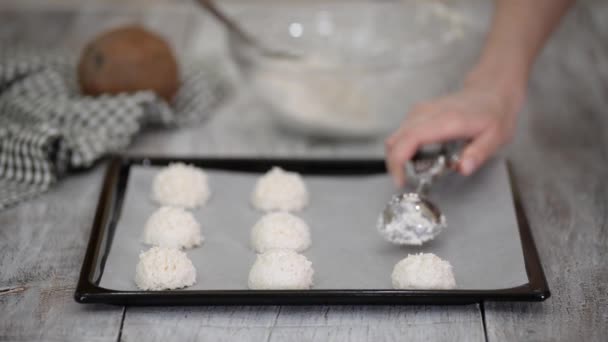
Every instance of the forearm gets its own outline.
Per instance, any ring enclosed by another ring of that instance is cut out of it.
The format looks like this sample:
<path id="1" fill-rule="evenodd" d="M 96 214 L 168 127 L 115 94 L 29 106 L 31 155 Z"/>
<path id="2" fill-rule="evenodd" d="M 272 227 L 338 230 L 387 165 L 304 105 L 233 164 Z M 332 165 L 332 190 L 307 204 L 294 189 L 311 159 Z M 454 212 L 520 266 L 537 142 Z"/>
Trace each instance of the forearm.
<path id="1" fill-rule="evenodd" d="M 468 76 L 466 83 L 492 83 L 510 96 L 523 98 L 526 86 L 533 63 L 550 34 L 555 28 L 563 15 L 575 0 L 496 0 L 496 8 L 492 25 L 478 63 Z"/>

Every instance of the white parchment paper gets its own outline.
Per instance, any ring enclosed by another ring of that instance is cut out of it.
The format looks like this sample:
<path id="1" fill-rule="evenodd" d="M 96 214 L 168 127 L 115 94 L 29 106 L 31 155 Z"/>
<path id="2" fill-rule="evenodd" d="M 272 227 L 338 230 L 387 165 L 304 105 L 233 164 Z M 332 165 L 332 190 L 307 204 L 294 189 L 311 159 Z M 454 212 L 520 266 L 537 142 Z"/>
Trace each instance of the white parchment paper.
<path id="1" fill-rule="evenodd" d="M 434 240 L 420 247 L 402 247 L 393 245 L 383 240 L 375 229 L 377 216 L 395 190 L 388 176 L 384 174 L 361 176 L 303 176 L 312 197 L 310 206 L 298 214 L 311 226 L 313 246 L 303 253 L 312 261 L 315 272 L 315 289 L 390 289 L 392 266 L 410 253 L 433 252 L 453 265 L 458 288 L 482 290 L 510 288 L 528 283 L 509 181 L 505 161 L 495 159 L 471 178 L 449 175 L 437 184 L 431 195 L 447 216 L 448 228 Z M 249 270 L 256 257 L 250 246 L 250 229 L 263 214 L 250 207 L 250 195 L 256 180 L 261 174 L 211 170 L 207 170 L 213 194 L 207 206 L 194 211 L 206 240 L 203 246 L 187 251 L 197 270 L 197 283 L 188 289 L 199 290 L 219 290 L 246 289 Z M 113 241 L 99 286 L 116 290 L 137 290 L 133 280 L 139 253 L 150 248 L 142 243 L 142 234 L 146 220 L 158 207 L 150 198 L 151 185 L 159 167 L 133 166 L 130 172 L 127 191 Z"/>

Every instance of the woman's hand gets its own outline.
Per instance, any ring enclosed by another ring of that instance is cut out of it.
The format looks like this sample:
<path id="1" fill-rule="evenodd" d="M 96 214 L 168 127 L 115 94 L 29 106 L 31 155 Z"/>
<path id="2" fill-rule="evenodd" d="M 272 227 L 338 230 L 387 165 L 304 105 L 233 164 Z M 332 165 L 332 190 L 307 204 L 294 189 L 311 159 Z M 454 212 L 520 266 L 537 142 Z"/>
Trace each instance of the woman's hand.
<path id="1" fill-rule="evenodd" d="M 463 150 L 457 170 L 464 175 L 470 175 L 498 150 L 503 145 L 510 141 L 514 133 L 517 114 L 523 101 L 523 96 L 511 96 L 515 93 L 523 95 L 523 90 L 516 92 L 506 92 L 498 87 L 486 86 L 479 84 L 468 84 L 459 92 L 428 102 L 421 103 L 413 107 L 397 131 L 386 140 L 386 149 L 387 167 L 398 186 L 402 186 L 406 183 L 404 168 L 405 163 L 413 156 L 419 147 L 427 144 L 445 142 L 450 140 L 459 139 L 471 141 Z"/>
<path id="2" fill-rule="evenodd" d="M 421 145 L 442 142 L 455 139 L 465 139 L 471 141 L 463 152 L 458 168 L 463 175 L 470 175 L 503 145 L 510 140 L 514 132 L 517 113 L 522 105 L 530 70 L 535 59 L 549 35 L 575 0 L 497 0 L 495 13 L 487 39 L 477 64 L 471 72 L 463 89 L 454 94 L 415 106 L 408 115 L 399 129 L 386 141 L 387 165 L 397 184 L 401 186 L 405 184 L 404 165 L 414 154 Z"/>

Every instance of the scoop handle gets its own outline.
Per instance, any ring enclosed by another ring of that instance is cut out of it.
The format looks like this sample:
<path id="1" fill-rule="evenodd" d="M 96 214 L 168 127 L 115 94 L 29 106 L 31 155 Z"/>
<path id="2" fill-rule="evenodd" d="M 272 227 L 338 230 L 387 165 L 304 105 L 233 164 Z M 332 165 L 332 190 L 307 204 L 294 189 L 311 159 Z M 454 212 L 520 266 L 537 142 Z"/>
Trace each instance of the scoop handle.
<path id="1" fill-rule="evenodd" d="M 459 161 L 461 154 L 466 142 L 462 140 L 455 141 L 439 144 L 434 144 L 422 146 L 416 153 L 412 159 L 406 163 L 405 167 L 408 180 L 412 180 L 416 183 L 417 192 L 424 194 L 436 179 L 454 167 Z"/>
<path id="2" fill-rule="evenodd" d="M 247 43 L 251 45 L 257 45 L 257 42 L 246 32 L 237 24 L 230 18 L 217 6 L 213 0 L 197 0 L 198 3 L 218 20 L 225 25 L 225 26 L 231 32 Z"/>

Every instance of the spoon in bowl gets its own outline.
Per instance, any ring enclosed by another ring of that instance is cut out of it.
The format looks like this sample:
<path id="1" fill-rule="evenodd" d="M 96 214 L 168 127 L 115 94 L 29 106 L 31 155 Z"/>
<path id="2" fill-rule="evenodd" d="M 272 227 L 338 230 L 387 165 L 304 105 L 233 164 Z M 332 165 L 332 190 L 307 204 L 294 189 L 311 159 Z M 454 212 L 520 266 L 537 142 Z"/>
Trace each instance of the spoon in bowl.
<path id="1" fill-rule="evenodd" d="M 213 0 L 197 0 L 197 2 L 220 22 L 225 26 L 229 33 L 238 38 L 237 39 L 251 47 L 262 55 L 273 58 L 288 60 L 296 60 L 302 57 L 301 56 L 293 52 L 275 49 L 263 44 L 257 39 L 244 30 L 233 20 L 228 16 L 217 6 Z"/>
<path id="2" fill-rule="evenodd" d="M 416 191 L 394 195 L 390 200 L 377 221 L 377 229 L 384 238 L 390 242 L 401 245 L 420 245 L 435 238 L 447 225 L 445 217 L 440 210 L 427 196 L 434 181 L 456 165 L 458 161 L 462 142 L 429 146 L 420 150 L 413 159 L 406 164 L 406 171 L 409 180 L 417 182 Z"/>

